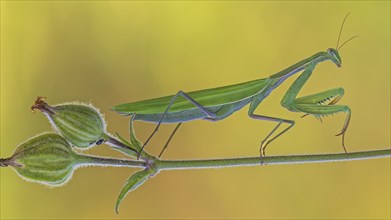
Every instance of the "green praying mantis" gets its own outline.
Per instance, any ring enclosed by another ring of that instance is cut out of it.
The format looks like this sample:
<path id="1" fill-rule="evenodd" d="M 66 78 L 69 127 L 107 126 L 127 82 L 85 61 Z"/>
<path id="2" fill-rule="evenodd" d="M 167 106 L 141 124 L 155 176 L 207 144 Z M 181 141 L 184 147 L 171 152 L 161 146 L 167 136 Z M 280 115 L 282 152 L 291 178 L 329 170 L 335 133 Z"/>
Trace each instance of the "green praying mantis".
<path id="1" fill-rule="evenodd" d="M 325 116 L 342 112 L 346 113 L 346 118 L 341 131 L 336 136 L 342 135 L 342 146 L 345 152 L 347 152 L 345 146 L 345 134 L 348 127 L 351 115 L 351 109 L 345 105 L 335 105 L 344 95 L 344 88 L 336 88 L 303 97 L 296 97 L 311 75 L 317 64 L 328 60 L 335 64 L 337 67 L 341 67 L 342 62 L 338 51 L 345 44 L 357 36 L 352 37 L 339 46 L 339 41 L 345 21 L 349 14 L 349 12 L 345 17 L 342 23 L 339 34 L 336 48 L 330 48 L 325 51 L 319 52 L 275 74 L 269 76 L 269 77 L 232 85 L 190 92 L 184 92 L 181 90 L 174 95 L 113 106 L 113 110 L 121 114 L 131 115 L 133 120 L 157 123 L 157 125 L 139 152 L 139 156 L 144 148 L 158 130 L 162 123 L 178 123 L 159 155 L 159 158 L 162 155 L 175 133 L 183 122 L 194 121 L 192 120 L 202 119 L 215 122 L 226 118 L 249 104 L 248 116 L 254 119 L 270 121 L 277 123 L 276 125 L 262 141 L 260 147 L 260 157 L 265 156 L 265 150 L 268 145 L 295 125 L 295 121 L 282 118 L 253 114 L 262 101 L 276 88 L 287 79 L 297 73 L 302 72 L 290 87 L 282 99 L 281 105 L 290 111 L 304 113 L 303 117 L 308 115 L 312 115 L 319 119 Z M 283 123 L 288 125 L 285 129 L 276 133 L 278 129 Z"/>

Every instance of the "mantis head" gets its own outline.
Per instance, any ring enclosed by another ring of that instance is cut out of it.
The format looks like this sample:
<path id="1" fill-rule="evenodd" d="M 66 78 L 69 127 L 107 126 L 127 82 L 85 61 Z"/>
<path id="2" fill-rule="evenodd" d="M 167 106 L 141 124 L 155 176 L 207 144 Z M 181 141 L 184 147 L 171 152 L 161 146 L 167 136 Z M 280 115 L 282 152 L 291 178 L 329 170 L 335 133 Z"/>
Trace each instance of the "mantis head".
<path id="1" fill-rule="evenodd" d="M 328 50 L 327 48 L 327 53 L 329 57 L 329 58 L 333 63 L 337 65 L 337 67 L 341 67 L 342 62 L 341 59 L 341 58 L 337 50 L 333 48 L 329 48 Z"/>
<path id="2" fill-rule="evenodd" d="M 355 38 L 359 36 L 354 36 L 345 41 L 344 43 L 339 46 L 339 42 L 343 28 L 345 22 L 350 13 L 350 11 L 345 17 L 342 23 L 338 37 L 337 44 L 336 48 L 329 48 L 327 51 L 328 57 L 331 61 L 337 65 L 337 67 L 341 67 L 342 62 L 338 51 L 339 51 L 340 47 L 341 49 L 346 43 Z"/>

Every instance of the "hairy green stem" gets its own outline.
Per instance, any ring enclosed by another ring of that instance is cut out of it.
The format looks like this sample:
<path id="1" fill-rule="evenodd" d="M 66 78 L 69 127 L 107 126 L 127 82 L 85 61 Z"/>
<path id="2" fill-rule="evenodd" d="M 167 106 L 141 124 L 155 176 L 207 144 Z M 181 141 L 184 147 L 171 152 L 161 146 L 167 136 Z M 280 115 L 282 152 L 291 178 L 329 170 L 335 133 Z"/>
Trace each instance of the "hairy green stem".
<path id="1" fill-rule="evenodd" d="M 230 158 L 222 159 L 189 160 L 153 160 L 143 161 L 119 159 L 98 157 L 83 155 L 82 158 L 82 165 L 100 166 L 127 167 L 134 167 L 145 168 L 150 166 L 158 170 L 192 169 L 210 168 L 234 167 L 239 166 L 256 166 L 261 164 L 261 161 L 259 157 Z M 331 162 L 344 161 L 359 160 L 391 157 L 391 149 L 384 149 L 380 150 L 347 153 L 329 154 L 305 155 L 272 156 L 264 157 L 262 159 L 262 164 L 288 164 L 311 163 L 318 163 Z"/>
<path id="2" fill-rule="evenodd" d="M 342 161 L 359 160 L 391 157 L 391 149 L 387 149 L 383 150 L 378 150 L 361 152 L 330 154 L 306 155 L 297 155 L 279 156 L 275 156 L 263 157 L 261 162 L 260 157 L 233 158 L 227 159 L 219 159 L 197 160 L 175 160 L 159 161 L 157 165 L 159 170 L 187 169 L 214 168 L 230 167 L 241 166 L 254 166 L 262 164 L 288 164 L 311 163 L 331 162 Z"/>
<path id="3" fill-rule="evenodd" d="M 99 166 L 120 167 L 137 167 L 144 168 L 147 166 L 147 162 L 139 160 L 140 161 L 124 159 L 110 158 L 86 155 L 80 155 L 80 159 L 78 164 L 84 166 Z"/>

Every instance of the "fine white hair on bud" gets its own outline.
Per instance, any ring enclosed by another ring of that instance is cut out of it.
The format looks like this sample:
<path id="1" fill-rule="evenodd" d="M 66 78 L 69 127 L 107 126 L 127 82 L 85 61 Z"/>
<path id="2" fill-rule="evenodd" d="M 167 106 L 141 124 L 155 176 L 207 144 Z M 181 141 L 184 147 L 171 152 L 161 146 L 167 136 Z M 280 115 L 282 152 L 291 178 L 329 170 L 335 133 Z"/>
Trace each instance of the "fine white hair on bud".
<path id="1" fill-rule="evenodd" d="M 101 144 L 108 140 L 109 136 L 106 132 L 106 124 L 102 115 L 97 109 L 90 104 L 78 103 L 75 102 L 71 103 L 67 103 L 51 106 L 46 103 L 44 97 L 38 97 L 31 109 L 34 113 L 35 109 L 42 111 L 46 115 L 53 126 L 62 136 L 76 147 L 83 149 L 87 149 L 90 147 Z"/>
<path id="2" fill-rule="evenodd" d="M 19 176 L 26 180 L 40 183 L 51 187 L 63 185 L 70 180 L 74 170 L 77 168 L 82 157 L 74 152 L 68 141 L 58 134 L 54 133 L 45 133 L 34 137 L 19 145 L 16 149 L 13 155 L 9 158 L 1 159 L 2 166 L 10 166 L 16 171 Z"/>

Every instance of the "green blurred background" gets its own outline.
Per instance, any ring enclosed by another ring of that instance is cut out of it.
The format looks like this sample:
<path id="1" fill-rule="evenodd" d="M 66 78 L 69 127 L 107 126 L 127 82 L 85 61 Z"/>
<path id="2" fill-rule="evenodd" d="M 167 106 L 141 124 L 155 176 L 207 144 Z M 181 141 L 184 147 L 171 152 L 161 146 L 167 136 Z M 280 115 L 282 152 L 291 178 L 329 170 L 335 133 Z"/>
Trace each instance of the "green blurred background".
<path id="1" fill-rule="evenodd" d="M 265 77 L 315 53 L 335 46 L 342 19 L 348 12 L 352 12 L 345 25 L 342 41 L 354 35 L 361 35 L 340 50 L 344 67 L 339 69 L 329 62 L 317 66 L 313 75 L 300 94 L 309 94 L 340 86 L 345 88 L 346 93 L 340 103 L 349 105 L 353 111 L 351 123 L 346 137 L 348 151 L 363 151 L 390 147 L 390 2 L 233 2 L 76 2 L 57 1 L 53 2 L 1 1 L 1 158 L 10 156 L 17 145 L 34 135 L 52 129 L 43 114 L 31 114 L 29 108 L 37 96 L 47 96 L 50 104 L 74 101 L 91 102 L 105 114 L 109 132 L 127 134 L 128 119 L 108 109 L 117 104 L 176 93 L 180 89 L 187 91 L 232 84 Z M 74 218 L 269 218 L 390 218 L 390 159 L 337 163 L 230 168 L 217 170 L 198 170 L 163 172 L 129 195 L 122 204 L 120 215 L 114 214 L 114 203 L 124 182 L 135 169 L 123 168 L 83 168 L 76 171 L 72 179 L 66 186 L 52 189 L 38 184 L 25 182 L 11 169 L 1 168 L 1 218 L 8 219 L 36 218 L 41 219 Z M 247 108 L 220 122 L 196 121 L 183 125 L 163 158 L 180 159 L 250 156 L 258 155 L 259 143 L 275 124 L 248 119 Z M 328 153 L 342 152 L 340 137 L 333 136 L 340 131 L 345 116 L 341 114 L 327 118 L 321 123 L 313 117 L 300 118 L 300 114 L 289 112 L 281 107 L 279 103 L 294 77 L 276 89 L 260 106 L 256 113 L 296 120 L 296 126 L 267 149 L 269 155 Z M 147 148 L 152 153 L 158 153 L 174 125 L 165 125 Z M 136 131 L 141 140 L 146 140 L 154 125 L 136 122 Z M 86 152 L 93 154 L 124 157 L 102 145 Z"/>

